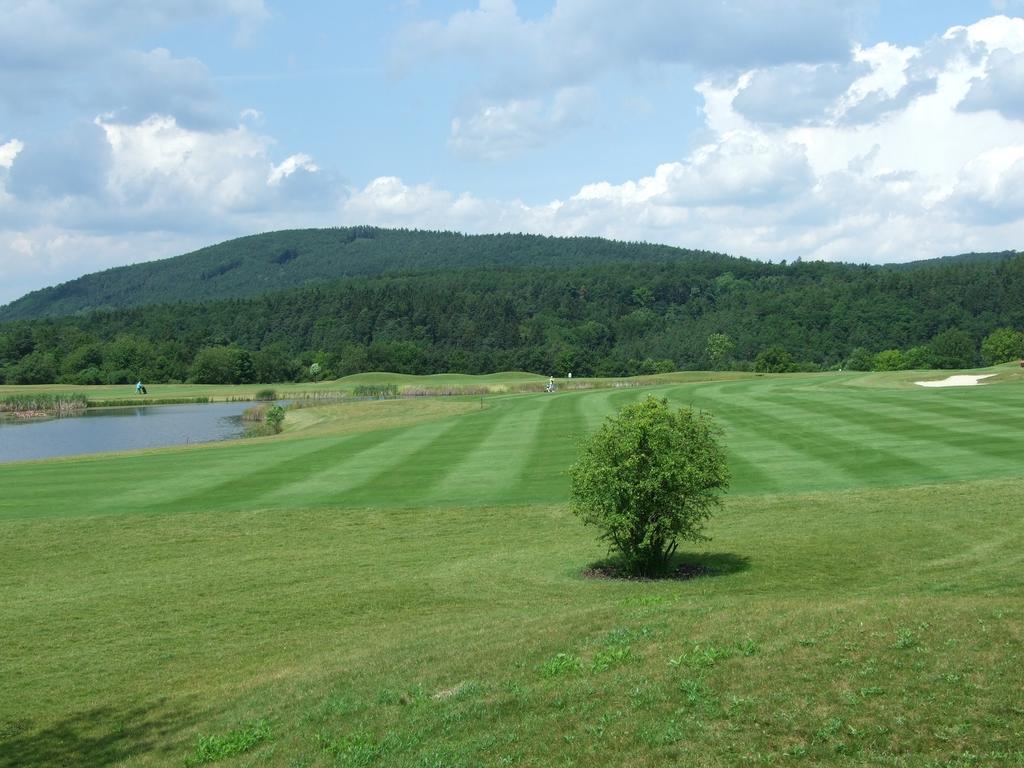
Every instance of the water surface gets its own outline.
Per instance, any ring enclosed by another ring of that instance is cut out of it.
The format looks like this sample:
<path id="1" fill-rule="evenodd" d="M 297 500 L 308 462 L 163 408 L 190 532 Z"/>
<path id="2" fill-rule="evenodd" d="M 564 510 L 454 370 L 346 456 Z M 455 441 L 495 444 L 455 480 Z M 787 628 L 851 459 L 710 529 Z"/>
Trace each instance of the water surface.
<path id="1" fill-rule="evenodd" d="M 240 414 L 253 403 L 233 402 L 228 403 L 194 404 L 87 409 L 82 415 L 52 419 L 23 421 L 8 417 L 0 418 L 0 463 L 23 460 L 103 452 L 129 450 L 216 441 L 238 437 L 245 431 Z"/>

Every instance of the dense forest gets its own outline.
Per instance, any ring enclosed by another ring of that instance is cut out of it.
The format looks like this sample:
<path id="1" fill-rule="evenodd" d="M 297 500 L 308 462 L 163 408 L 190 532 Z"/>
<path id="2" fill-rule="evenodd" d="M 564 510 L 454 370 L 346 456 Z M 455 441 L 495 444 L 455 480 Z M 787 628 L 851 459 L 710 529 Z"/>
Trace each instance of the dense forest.
<path id="1" fill-rule="evenodd" d="M 670 370 L 729 368 L 780 371 L 848 367 L 857 369 L 958 368 L 1012 359 L 1024 353 L 1024 254 L 938 262 L 913 269 L 813 262 L 777 264 L 671 249 L 657 259 L 654 247 L 589 240 L 497 236 L 480 239 L 455 237 L 499 248 L 503 237 L 513 244 L 535 242 L 541 250 L 562 242 L 570 255 L 555 264 L 535 265 L 526 260 L 504 265 L 444 267 L 392 273 L 381 264 L 376 276 L 349 277 L 246 298 L 160 304 L 0 323 L 0 380 L 9 383 L 118 383 L 135 381 L 268 382 L 334 377 L 371 369 L 416 373 L 522 370 L 559 375 L 629 375 Z M 580 256 L 581 244 L 632 253 L 636 258 Z"/>
<path id="2" fill-rule="evenodd" d="M 0 308 L 0 321 L 40 318 L 181 301 L 190 302 L 256 296 L 272 291 L 346 278 L 370 277 L 398 273 L 449 271 L 490 266 L 509 268 L 544 266 L 570 268 L 602 263 L 664 262 L 697 258 L 726 270 L 735 259 L 725 255 L 643 243 L 629 243 L 590 237 L 561 238 L 530 235 L 480 235 L 366 227 L 276 231 L 235 239 L 177 257 L 106 270 L 34 292 Z"/>

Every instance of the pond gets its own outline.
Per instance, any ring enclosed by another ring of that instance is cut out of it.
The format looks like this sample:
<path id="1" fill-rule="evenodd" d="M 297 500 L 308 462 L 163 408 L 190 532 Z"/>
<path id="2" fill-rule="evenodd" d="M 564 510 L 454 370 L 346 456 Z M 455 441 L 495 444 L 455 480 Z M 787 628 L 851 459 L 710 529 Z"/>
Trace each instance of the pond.
<path id="1" fill-rule="evenodd" d="M 8 417 L 0 418 L 0 463 L 92 453 L 140 449 L 216 441 L 240 437 L 245 430 L 240 415 L 254 403 L 244 402 L 148 406 L 88 409 L 82 415 L 53 419 L 23 421 Z"/>

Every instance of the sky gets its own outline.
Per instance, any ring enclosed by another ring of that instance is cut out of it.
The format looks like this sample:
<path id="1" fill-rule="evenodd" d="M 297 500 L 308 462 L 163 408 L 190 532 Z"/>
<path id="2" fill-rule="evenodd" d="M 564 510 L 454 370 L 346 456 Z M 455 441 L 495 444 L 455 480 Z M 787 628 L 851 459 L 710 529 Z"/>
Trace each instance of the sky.
<path id="1" fill-rule="evenodd" d="M 965 252 L 1024 248 L 1024 0 L 850 0 L 840 3 L 800 0 L 544 0 L 280 2 L 269 0 L 0 0 L 0 305 L 36 289 L 114 266 L 168 257 L 245 234 L 281 229 L 364 224 L 427 229 L 599 236 L 719 251 L 758 259 L 899 262 Z"/>

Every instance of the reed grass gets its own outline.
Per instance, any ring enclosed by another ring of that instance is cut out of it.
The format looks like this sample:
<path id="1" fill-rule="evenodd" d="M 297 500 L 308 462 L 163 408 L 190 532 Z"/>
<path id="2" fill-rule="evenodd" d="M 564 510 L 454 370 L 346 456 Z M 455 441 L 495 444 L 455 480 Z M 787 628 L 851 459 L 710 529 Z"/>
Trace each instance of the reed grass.
<path id="1" fill-rule="evenodd" d="M 196 396 L 192 397 L 164 397 L 160 398 L 146 397 L 124 398 L 109 398 L 89 400 L 87 404 L 89 408 L 102 407 L 131 407 L 143 405 L 167 405 L 190 404 L 203 404 L 212 402 L 212 398 L 205 396 Z"/>
<path id="2" fill-rule="evenodd" d="M 85 409 L 88 403 L 85 395 L 78 393 L 38 393 L 6 395 L 0 396 L 0 412 L 7 412 L 17 414 L 30 414 L 63 415 L 72 413 Z"/>

